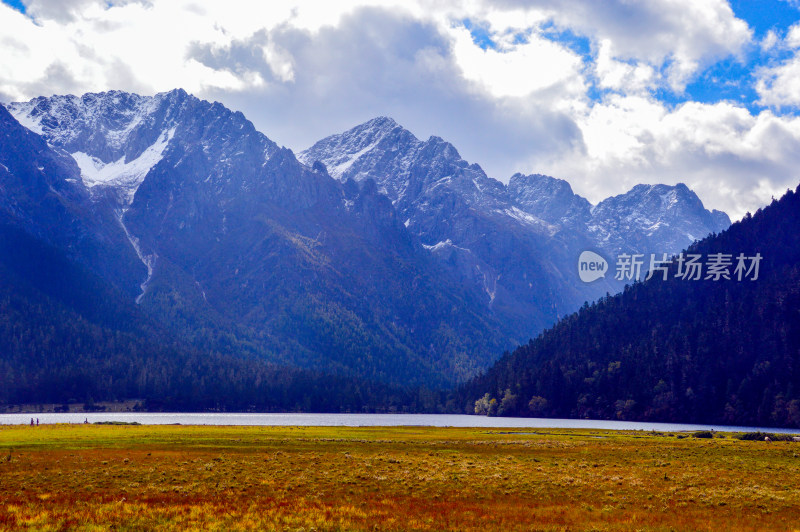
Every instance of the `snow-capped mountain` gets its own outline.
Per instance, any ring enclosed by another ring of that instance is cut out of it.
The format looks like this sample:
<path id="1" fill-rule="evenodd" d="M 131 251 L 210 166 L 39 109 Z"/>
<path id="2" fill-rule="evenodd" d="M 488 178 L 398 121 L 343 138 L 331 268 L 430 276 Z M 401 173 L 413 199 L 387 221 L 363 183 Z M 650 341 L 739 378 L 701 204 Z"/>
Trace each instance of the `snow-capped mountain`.
<path id="1" fill-rule="evenodd" d="M 479 205 L 483 211 L 502 207 L 506 203 L 504 187 L 498 182 L 488 177 L 478 165 L 471 165 L 462 159 L 454 146 L 435 135 L 423 142 L 390 118 L 378 117 L 354 128 L 343 134 L 331 136 L 318 142 L 311 148 L 299 154 L 298 159 L 308 164 L 318 161 L 323 162 L 332 176 L 342 181 L 352 178 L 358 182 L 371 178 L 375 179 L 381 192 L 389 197 L 401 213 L 415 213 L 421 211 L 413 206 L 436 193 L 456 192 L 467 205 Z"/>
<path id="2" fill-rule="evenodd" d="M 196 142 L 199 136 L 202 147 L 209 156 L 222 156 L 222 150 L 238 143 L 240 148 L 246 148 L 266 160 L 280 148 L 259 132 L 239 113 L 232 113 L 219 104 L 202 103 L 179 89 L 149 97 L 117 91 L 98 94 L 91 93 L 78 97 L 72 95 L 35 98 L 29 102 L 8 104 L 7 108 L 21 124 L 44 137 L 50 145 L 67 151 L 80 167 L 83 183 L 90 188 L 110 188 L 123 191 L 122 202 L 126 205 L 132 203 L 134 195 L 146 176 L 164 157 L 170 145 L 182 145 Z M 211 123 L 201 123 L 186 119 L 192 115 L 207 110 L 212 110 Z M 239 151 L 233 156 L 244 156 L 244 150 Z M 222 139 L 210 139 L 219 134 L 224 135 Z M 218 153 L 212 153 L 212 144 L 216 146 Z M 224 164 L 233 164 L 227 160 L 220 160 Z"/>
<path id="3" fill-rule="evenodd" d="M 558 236 L 556 226 L 525 211 L 511 202 L 506 187 L 498 181 L 488 177 L 479 165 L 466 162 L 452 145 L 436 136 L 422 142 L 390 118 L 379 117 L 346 132 L 322 140 L 298 156 L 309 165 L 318 160 L 333 169 L 332 174 L 342 181 L 375 179 L 379 189 L 390 198 L 407 228 L 447 267 L 455 271 L 464 285 L 483 291 L 483 302 L 505 322 L 512 323 L 522 334 L 523 340 L 556 320 L 558 316 L 574 308 L 586 299 L 576 284 L 563 276 L 564 266 L 569 262 L 570 250 L 581 242 L 573 242 L 572 235 Z"/>
<path id="4" fill-rule="evenodd" d="M 122 189 L 125 193 L 125 202 L 130 203 L 135 192 L 147 173 L 160 159 L 174 130 L 162 132 L 161 124 L 153 124 L 153 115 L 163 97 L 153 98 L 114 92 L 107 98 L 91 93 L 80 98 L 73 96 L 57 96 L 50 98 L 37 98 L 29 102 L 8 104 L 8 110 L 27 128 L 43 136 L 51 146 L 56 146 L 68 152 L 79 166 L 82 180 L 87 187 L 108 186 Z"/>
<path id="5" fill-rule="evenodd" d="M 568 182 L 541 174 L 514 174 L 506 185 L 487 176 L 479 166 L 464 161 L 453 146 L 436 136 L 422 142 L 389 117 L 378 117 L 343 133 L 327 137 L 299 154 L 298 158 L 309 165 L 318 160 L 328 167 L 331 175 L 341 180 L 352 179 L 359 181 L 370 177 L 378 182 L 381 191 L 388 195 L 404 216 L 408 215 L 408 226 L 412 227 L 416 217 L 430 205 L 425 201 L 445 190 L 456 193 L 465 204 L 487 213 L 499 214 L 552 233 L 564 227 L 579 228 L 590 235 L 594 245 L 611 252 L 639 250 L 644 239 L 647 249 L 663 247 L 665 252 L 675 252 L 710 233 L 721 231 L 731 224 L 724 212 L 706 210 L 697 196 L 684 185 L 639 185 L 627 193 L 607 199 L 594 206 L 573 191 Z"/>
<path id="6" fill-rule="evenodd" d="M 54 153 L 69 154 L 73 170 L 70 178 L 95 207 L 115 214 L 110 221 L 125 239 L 122 245 L 141 262 L 132 282 L 140 287 L 134 299 L 146 311 L 205 348 L 255 353 L 280 363 L 368 377 L 377 381 L 431 383 L 452 382 L 476 373 L 515 340 L 510 328 L 479 302 L 477 293 L 458 284 L 449 271 L 441 267 L 407 230 L 392 205 L 371 181 L 343 184 L 330 177 L 322 165 L 301 165 L 290 150 L 278 147 L 240 114 L 177 90 L 148 98 L 119 92 L 38 99 L 8 106 L 19 121 L 40 134 Z"/>
<path id="7" fill-rule="evenodd" d="M 592 216 L 587 229 L 601 248 L 627 253 L 675 253 L 711 233 L 718 233 L 729 227 L 731 222 L 726 214 L 717 210 L 707 211 L 697 195 L 684 184 L 680 183 L 674 186 L 660 185 L 637 185 L 627 193 L 605 199 L 591 209 Z"/>
<path id="8" fill-rule="evenodd" d="M 74 160 L 65 151 L 52 149 L 42 137 L 21 126 L 7 110 L 0 105 L 0 204 L 0 224 L 8 224 L 24 231 L 47 245 L 61 248 L 70 259 L 113 281 L 119 290 L 133 298 L 137 291 L 137 284 L 131 279 L 144 274 L 144 268 L 130 247 L 113 209 L 101 203 L 93 202 L 88 191 L 81 182 L 80 170 Z"/>
<path id="9" fill-rule="evenodd" d="M 519 326 L 526 320 L 540 328 L 583 303 L 622 286 L 607 278 L 591 285 L 581 284 L 576 275 L 577 258 L 584 249 L 600 250 L 611 259 L 620 253 L 676 253 L 697 239 L 726 228 L 731 222 L 724 213 L 707 211 L 695 194 L 683 185 L 638 186 L 625 194 L 608 199 L 595 206 L 573 192 L 568 182 L 547 176 L 515 174 L 506 185 L 487 176 L 479 166 L 463 160 L 454 147 L 436 136 L 422 142 L 390 118 L 379 117 L 345 132 L 327 137 L 297 156 L 308 165 L 320 160 L 339 180 L 375 179 L 380 189 L 390 197 L 409 230 L 419 237 L 430 252 L 460 272 L 463 279 L 483 286 L 488 304 L 502 313 L 520 309 Z"/>

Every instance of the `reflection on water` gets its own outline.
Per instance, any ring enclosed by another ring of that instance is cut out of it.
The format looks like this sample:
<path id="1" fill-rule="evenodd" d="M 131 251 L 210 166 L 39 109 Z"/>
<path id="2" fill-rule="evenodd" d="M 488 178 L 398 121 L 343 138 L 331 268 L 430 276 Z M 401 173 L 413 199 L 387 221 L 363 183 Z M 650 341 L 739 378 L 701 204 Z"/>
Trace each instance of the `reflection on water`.
<path id="1" fill-rule="evenodd" d="M 174 424 L 191 425 L 280 426 L 415 426 L 505 428 L 560 428 L 663 431 L 686 431 L 705 430 L 728 431 L 776 431 L 800 434 L 800 429 L 785 429 L 707 425 L 596 420 L 492 417 L 464 415 L 430 414 L 324 414 L 302 413 L 268 414 L 201 413 L 29 413 L 25 414 L 0 414 L 0 424 L 30 424 L 31 418 L 45 424 L 60 423 L 83 423 L 86 419 L 90 423 L 106 421 L 135 422 L 145 425 Z"/>

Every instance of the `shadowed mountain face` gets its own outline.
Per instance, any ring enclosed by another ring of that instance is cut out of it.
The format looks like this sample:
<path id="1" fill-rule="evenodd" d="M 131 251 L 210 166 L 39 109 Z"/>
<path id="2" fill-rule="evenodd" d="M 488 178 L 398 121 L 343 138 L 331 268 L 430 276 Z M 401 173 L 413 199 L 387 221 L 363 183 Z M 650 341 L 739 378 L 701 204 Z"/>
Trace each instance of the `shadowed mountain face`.
<path id="1" fill-rule="evenodd" d="M 724 230 L 731 222 L 724 213 L 706 211 L 698 197 L 684 185 L 639 185 L 626 194 L 610 198 L 595 206 L 573 192 L 568 182 L 539 174 L 530 175 L 514 174 L 507 186 L 487 176 L 478 165 L 465 162 L 452 145 L 435 136 L 423 142 L 389 118 L 381 117 L 322 140 L 298 156 L 309 165 L 320 160 L 338 180 L 375 180 L 380 190 L 388 196 L 410 232 L 417 236 L 434 257 L 459 274 L 463 284 L 484 292 L 483 303 L 525 337 L 535 335 L 558 318 L 607 293 L 619 291 L 623 285 L 610 275 L 589 285 L 578 278 L 578 258 L 583 250 L 595 250 L 608 258 L 612 268 L 619 253 L 672 254 L 710 233 Z"/>
<path id="2" fill-rule="evenodd" d="M 464 288 L 411 236 L 387 198 L 370 182 L 343 184 L 331 178 L 323 166 L 307 166 L 259 132 L 241 114 L 177 91 L 147 98 L 118 92 L 71 97 L 41 98 L 8 107 L 31 131 L 38 131 L 71 170 L 68 179 L 86 204 L 111 215 L 96 222 L 99 228 L 114 227 L 118 247 L 139 263 L 124 278 L 105 277 L 123 287 L 136 286 L 135 303 L 195 343 L 215 350 L 252 353 L 280 363 L 405 384 L 442 384 L 464 379 L 486 365 L 513 340 L 512 331 L 478 301 L 480 295 Z M 42 138 L 27 132 L 45 148 Z"/>

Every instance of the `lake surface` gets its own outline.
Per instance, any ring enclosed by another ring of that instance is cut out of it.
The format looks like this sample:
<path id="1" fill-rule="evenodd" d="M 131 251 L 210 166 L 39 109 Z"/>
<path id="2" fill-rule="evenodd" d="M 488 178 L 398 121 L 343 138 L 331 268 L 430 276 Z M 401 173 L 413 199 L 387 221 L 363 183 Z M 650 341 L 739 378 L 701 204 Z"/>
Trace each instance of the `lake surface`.
<path id="1" fill-rule="evenodd" d="M 414 426 L 528 429 L 549 428 L 665 431 L 690 431 L 705 430 L 728 431 L 764 431 L 800 434 L 800 429 L 781 429 L 757 427 L 617 421 L 599 420 L 489 417 L 465 415 L 429 414 L 329 414 L 299 413 L 272 414 L 196 413 L 27 413 L 23 414 L 0 414 L 0 424 L 29 424 L 32 418 L 38 418 L 40 423 L 83 423 L 85 419 L 92 423 L 106 421 L 137 422 L 144 425 L 159 425 L 170 424 L 193 425 L 278 426 Z"/>

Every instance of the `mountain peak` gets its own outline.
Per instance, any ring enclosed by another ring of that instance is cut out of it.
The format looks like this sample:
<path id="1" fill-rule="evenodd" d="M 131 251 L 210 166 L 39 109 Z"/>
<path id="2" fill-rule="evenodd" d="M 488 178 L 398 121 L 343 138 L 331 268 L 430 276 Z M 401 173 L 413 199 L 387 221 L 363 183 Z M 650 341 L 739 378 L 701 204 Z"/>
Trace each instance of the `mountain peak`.
<path id="1" fill-rule="evenodd" d="M 164 93 L 160 93 L 171 97 L 182 98 L 184 98 L 190 96 L 183 88 L 176 88 Z"/>
<path id="2" fill-rule="evenodd" d="M 369 125 L 370 127 L 393 128 L 398 125 L 394 119 L 390 117 L 381 115 L 369 120 L 361 125 Z"/>
<path id="3" fill-rule="evenodd" d="M 87 93 L 79 97 L 72 95 L 56 95 L 48 98 L 38 97 L 26 102 L 18 102 L 9 104 L 8 108 L 18 121 L 29 129 L 45 137 L 51 145 L 62 147 L 69 152 L 76 151 L 70 149 L 72 144 L 83 143 L 80 136 L 89 134 L 97 139 L 97 153 L 92 154 L 107 163 L 119 157 L 118 151 L 125 142 L 128 135 L 157 104 L 158 96 L 150 97 L 119 91 L 109 91 L 97 93 Z"/>
<path id="4" fill-rule="evenodd" d="M 507 187 L 511 200 L 521 209 L 550 223 L 556 224 L 573 225 L 577 223 L 586 222 L 590 216 L 591 204 L 584 198 L 575 194 L 567 181 L 540 174 L 525 175 L 521 173 L 515 173 L 511 178 Z"/>
<path id="5" fill-rule="evenodd" d="M 358 125 L 343 133 L 342 136 L 353 138 L 373 143 L 378 142 L 393 132 L 408 132 L 404 128 L 397 123 L 394 119 L 384 116 L 380 116 Z"/>
<path id="6" fill-rule="evenodd" d="M 468 203 L 482 203 L 500 208 L 496 203 L 504 201 L 505 191 L 502 183 L 487 177 L 478 164 L 470 164 L 462 158 L 455 146 L 438 136 L 431 136 L 424 142 L 388 117 L 378 117 L 342 133 L 330 136 L 318 142 L 297 157 L 308 165 L 318 160 L 325 164 L 332 176 L 343 182 L 352 177 L 357 183 L 369 178 L 375 179 L 382 193 L 386 194 L 395 204 L 407 206 L 430 192 L 437 196 L 452 193 Z"/>
<path id="7" fill-rule="evenodd" d="M 605 199 L 592 209 L 592 223 L 590 230 L 612 248 L 629 251 L 618 235 L 629 235 L 629 240 L 637 245 L 640 252 L 663 252 L 670 250 L 683 249 L 694 241 L 710 233 L 722 231 L 730 225 L 730 219 L 723 213 L 715 213 L 706 209 L 696 193 L 681 182 L 675 185 L 659 184 L 640 184 L 635 186 L 628 192 Z M 648 245 L 644 247 L 644 241 L 650 241 Z"/>
<path id="8" fill-rule="evenodd" d="M 298 159 L 306 164 L 310 165 L 319 160 L 326 165 L 331 176 L 340 180 L 345 178 L 345 174 L 356 160 L 363 155 L 386 142 L 391 144 L 419 142 L 410 132 L 398 125 L 396 121 L 389 117 L 379 116 L 356 126 L 342 133 L 329 136 L 316 143 L 310 148 L 298 154 Z"/>
<path id="9" fill-rule="evenodd" d="M 563 193 L 574 194 L 570 184 L 565 180 L 556 178 L 542 174 L 524 174 L 517 172 L 510 178 L 509 187 L 527 187 L 546 188 L 553 190 L 563 191 Z"/>

